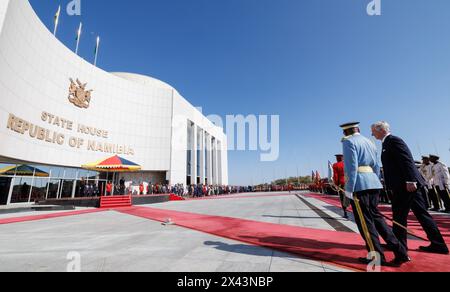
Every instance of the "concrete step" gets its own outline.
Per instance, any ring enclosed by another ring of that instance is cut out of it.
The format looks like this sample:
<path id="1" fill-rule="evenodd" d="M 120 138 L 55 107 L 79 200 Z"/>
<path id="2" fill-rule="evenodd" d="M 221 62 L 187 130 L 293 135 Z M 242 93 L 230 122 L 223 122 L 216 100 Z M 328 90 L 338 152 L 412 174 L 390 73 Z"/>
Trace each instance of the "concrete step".
<path id="1" fill-rule="evenodd" d="M 9 206 L 6 208 L 1 208 L 0 210 L 0 214 L 11 214 L 16 213 L 31 212 L 36 211 L 34 212 L 55 211 L 66 211 L 75 210 L 75 206 L 67 206 L 49 205 L 45 205 L 41 206 L 37 205 L 28 205 L 24 206 Z"/>

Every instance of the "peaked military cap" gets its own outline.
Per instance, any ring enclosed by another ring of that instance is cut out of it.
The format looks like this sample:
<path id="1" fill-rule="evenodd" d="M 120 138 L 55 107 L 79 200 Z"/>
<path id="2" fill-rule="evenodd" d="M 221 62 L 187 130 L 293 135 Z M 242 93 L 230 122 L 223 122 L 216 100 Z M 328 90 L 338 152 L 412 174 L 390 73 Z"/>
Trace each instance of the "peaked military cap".
<path id="1" fill-rule="evenodd" d="M 339 126 L 344 130 L 348 130 L 354 128 L 358 128 L 360 124 L 359 122 L 350 122 L 352 123 L 347 123 Z"/>

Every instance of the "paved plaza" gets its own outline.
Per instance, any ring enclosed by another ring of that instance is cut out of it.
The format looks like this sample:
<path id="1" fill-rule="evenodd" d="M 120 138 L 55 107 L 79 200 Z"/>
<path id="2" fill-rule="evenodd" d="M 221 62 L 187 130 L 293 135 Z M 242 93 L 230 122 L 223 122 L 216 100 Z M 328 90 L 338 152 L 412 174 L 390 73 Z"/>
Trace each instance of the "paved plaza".
<path id="1" fill-rule="evenodd" d="M 70 261 L 67 257 L 73 251 L 81 256 L 81 270 L 86 272 L 109 271 L 218 272 L 325 272 L 346 271 L 341 267 L 298 257 L 294 255 L 244 243 L 173 225 L 164 225 L 158 222 L 132 216 L 114 211 L 103 211 L 94 213 L 34 221 L 0 225 L 0 271 L 47 271 L 58 272 L 65 271 Z M 245 219 L 264 222 L 328 230 L 334 230 L 329 224 L 306 205 L 297 196 L 286 194 L 271 195 L 263 194 L 253 194 L 225 198 L 163 203 L 147 207 Z M 338 209 L 314 199 L 306 199 L 311 203 L 350 228 L 355 228 L 354 224 L 340 218 Z M 31 213 L 2 215 L 0 219 L 12 217 L 48 214 L 52 212 Z"/>
<path id="2" fill-rule="evenodd" d="M 73 271 L 76 262 L 76 271 L 91 272 L 258 272 L 326 272 L 365 271 L 367 267 L 358 263 L 357 258 L 366 254 L 363 242 L 359 234 L 352 213 L 349 220 L 342 218 L 337 197 L 306 193 L 258 193 L 198 199 L 112 209 L 80 209 L 73 211 L 11 213 L 0 215 L 0 271 L 55 272 Z M 413 262 L 399 269 L 391 268 L 382 271 L 449 271 L 448 256 L 420 253 L 417 248 L 425 243 L 410 236 L 409 246 Z M 434 214 L 447 241 L 450 235 L 448 225 L 450 216 Z M 426 236 L 411 216 L 410 228 L 415 235 Z M 380 206 L 381 211 L 389 216 L 390 207 Z M 386 257 L 393 257 L 392 252 L 387 252 Z"/>

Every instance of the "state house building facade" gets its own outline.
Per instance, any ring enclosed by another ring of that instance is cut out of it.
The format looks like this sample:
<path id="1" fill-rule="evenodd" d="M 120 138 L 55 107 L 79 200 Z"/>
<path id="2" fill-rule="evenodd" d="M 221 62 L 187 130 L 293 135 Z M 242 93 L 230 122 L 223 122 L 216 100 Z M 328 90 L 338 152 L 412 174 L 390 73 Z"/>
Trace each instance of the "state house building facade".
<path id="1" fill-rule="evenodd" d="M 0 205 L 32 202 L 37 199 L 74 198 L 83 194 L 78 194 L 78 185 L 85 180 L 98 185 L 112 179 L 112 175 L 83 169 L 83 165 L 117 155 L 141 166 L 141 171 L 136 173 L 122 173 L 117 176 L 133 184 L 147 183 L 160 184 L 191 184 L 228 185 L 227 138 L 222 129 L 217 127 L 187 101 L 172 87 L 163 82 L 150 77 L 128 73 L 108 73 L 92 65 L 76 55 L 55 38 L 42 23 L 27 0 L 0 0 Z"/>

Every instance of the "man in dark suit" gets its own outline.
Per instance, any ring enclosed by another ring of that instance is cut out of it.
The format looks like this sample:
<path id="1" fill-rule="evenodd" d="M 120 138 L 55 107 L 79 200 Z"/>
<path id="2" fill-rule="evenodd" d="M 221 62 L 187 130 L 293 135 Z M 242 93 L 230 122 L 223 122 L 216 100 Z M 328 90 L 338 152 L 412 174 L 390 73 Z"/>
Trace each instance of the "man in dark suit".
<path id="1" fill-rule="evenodd" d="M 408 223 L 407 219 L 410 212 L 412 210 L 426 233 L 432 245 L 426 247 L 419 248 L 425 252 L 444 254 L 448 254 L 449 250 L 439 230 L 437 225 L 427 210 L 425 202 L 420 190 L 427 187 L 427 183 L 419 172 L 409 148 L 403 140 L 391 134 L 389 123 L 383 122 L 378 122 L 372 126 L 372 132 L 374 137 L 383 142 L 382 159 L 384 170 L 385 181 L 387 188 L 393 192 L 392 205 L 394 221 L 404 226 L 405 228 L 395 225 L 393 228 L 394 233 L 402 244 L 407 248 L 407 232 L 406 228 Z"/>

